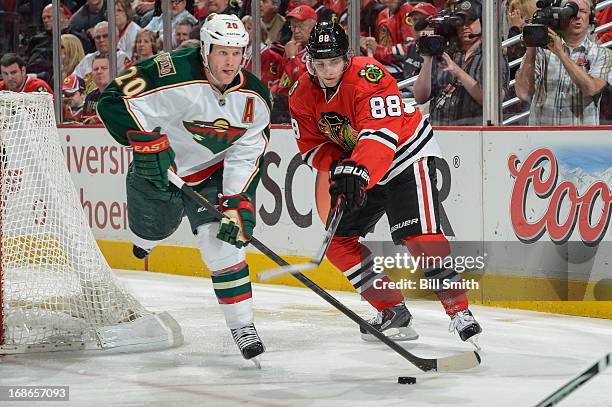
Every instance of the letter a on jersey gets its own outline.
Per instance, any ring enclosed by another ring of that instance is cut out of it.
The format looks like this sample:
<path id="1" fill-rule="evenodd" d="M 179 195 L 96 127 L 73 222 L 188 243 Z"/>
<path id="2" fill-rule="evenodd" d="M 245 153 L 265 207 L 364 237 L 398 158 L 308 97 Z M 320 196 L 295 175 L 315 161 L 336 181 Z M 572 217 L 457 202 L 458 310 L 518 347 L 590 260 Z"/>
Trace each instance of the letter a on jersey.
<path id="1" fill-rule="evenodd" d="M 253 123 L 254 113 L 254 97 L 248 97 L 246 101 L 245 108 L 243 115 L 242 122 L 245 123 Z"/>

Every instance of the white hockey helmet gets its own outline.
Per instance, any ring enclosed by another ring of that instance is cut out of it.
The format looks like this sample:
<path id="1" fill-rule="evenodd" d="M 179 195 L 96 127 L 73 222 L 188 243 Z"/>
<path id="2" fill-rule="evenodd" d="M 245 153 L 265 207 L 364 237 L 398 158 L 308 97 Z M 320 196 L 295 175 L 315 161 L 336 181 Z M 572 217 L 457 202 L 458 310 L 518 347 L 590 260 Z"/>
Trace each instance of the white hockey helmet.
<path id="1" fill-rule="evenodd" d="M 208 68 L 208 56 L 210 53 L 213 45 L 218 45 L 236 47 L 243 47 L 243 56 L 249 41 L 249 35 L 242 22 L 237 16 L 231 15 L 211 13 L 206 19 L 200 30 L 201 53 L 203 60 L 204 66 Z M 243 65 L 246 59 L 243 58 Z"/>

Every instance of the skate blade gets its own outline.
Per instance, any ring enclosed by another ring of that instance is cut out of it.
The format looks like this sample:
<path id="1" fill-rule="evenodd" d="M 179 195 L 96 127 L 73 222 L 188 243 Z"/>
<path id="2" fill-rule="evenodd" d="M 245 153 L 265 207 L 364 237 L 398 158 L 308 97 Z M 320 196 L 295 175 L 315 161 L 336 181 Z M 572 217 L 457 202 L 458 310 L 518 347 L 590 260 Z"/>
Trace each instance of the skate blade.
<path id="1" fill-rule="evenodd" d="M 250 359 L 248 360 L 252 361 L 257 369 L 261 370 L 262 368 L 261 362 L 258 356 L 257 356 Z"/>
<path id="2" fill-rule="evenodd" d="M 419 337 L 418 333 L 410 326 L 406 327 L 398 328 L 391 328 L 383 332 L 385 336 L 392 340 L 397 342 L 404 341 L 409 341 L 418 339 Z M 367 342 L 378 342 L 379 340 L 374 336 L 368 333 L 364 333 L 366 334 L 361 334 L 362 339 Z"/>
<path id="3" fill-rule="evenodd" d="M 479 343 L 479 338 L 480 334 L 477 334 L 467 339 L 467 342 L 471 343 L 476 349 L 476 350 L 481 351 L 482 349 Z"/>

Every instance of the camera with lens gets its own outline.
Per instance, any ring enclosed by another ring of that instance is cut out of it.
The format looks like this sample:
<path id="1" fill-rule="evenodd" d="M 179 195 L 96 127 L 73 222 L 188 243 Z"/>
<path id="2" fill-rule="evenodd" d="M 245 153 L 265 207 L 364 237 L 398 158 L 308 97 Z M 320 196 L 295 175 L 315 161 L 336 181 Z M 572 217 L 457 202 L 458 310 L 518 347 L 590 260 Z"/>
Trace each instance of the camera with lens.
<path id="1" fill-rule="evenodd" d="M 535 4 L 538 8 L 533 16 L 531 24 L 527 24 L 523 29 L 523 38 L 524 44 L 528 47 L 546 47 L 549 42 L 548 26 L 554 30 L 560 30 L 569 24 L 571 18 L 576 17 L 579 11 L 579 6 L 574 2 L 569 2 L 561 7 L 562 0 L 540 0 Z"/>
<path id="2" fill-rule="evenodd" d="M 456 46 L 457 38 L 456 28 L 465 25 L 465 17 L 461 14 L 455 14 L 448 10 L 443 10 L 434 17 L 421 21 L 415 25 L 415 31 L 421 31 L 428 27 L 433 29 L 433 34 L 420 36 L 417 40 L 417 49 L 420 55 L 425 56 L 440 56 L 451 47 Z"/>

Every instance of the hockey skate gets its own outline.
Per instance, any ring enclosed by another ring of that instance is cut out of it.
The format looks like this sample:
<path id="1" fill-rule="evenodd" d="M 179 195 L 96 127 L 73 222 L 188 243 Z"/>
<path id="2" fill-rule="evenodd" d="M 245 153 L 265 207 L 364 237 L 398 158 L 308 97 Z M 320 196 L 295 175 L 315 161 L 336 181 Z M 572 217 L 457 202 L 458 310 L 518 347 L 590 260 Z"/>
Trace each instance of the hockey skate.
<path id="1" fill-rule="evenodd" d="M 482 332 L 482 328 L 475 319 L 469 309 L 458 312 L 451 317 L 451 321 L 449 327 L 449 332 L 453 332 L 456 331 L 459 335 L 462 341 L 468 341 L 474 345 L 477 350 L 481 350 L 478 341 L 479 334 Z"/>
<path id="2" fill-rule="evenodd" d="M 153 249 L 145 249 L 138 246 L 134 244 L 133 247 L 133 254 L 136 258 L 141 259 L 145 259 L 149 254 L 152 250 Z"/>
<path id="3" fill-rule="evenodd" d="M 390 307 L 381 311 L 372 319 L 368 323 L 378 330 L 385 334 L 389 339 L 396 341 L 416 340 L 419 335 L 411 326 L 412 316 L 403 302 L 395 306 Z M 360 327 L 361 336 L 363 340 L 371 342 L 379 340 L 376 337 L 366 331 L 364 328 Z"/>
<path id="4" fill-rule="evenodd" d="M 241 328 L 231 329 L 232 336 L 245 359 L 253 361 L 257 368 L 261 370 L 261 365 L 258 356 L 265 352 L 265 348 L 257 332 L 253 323 L 252 323 Z"/>

